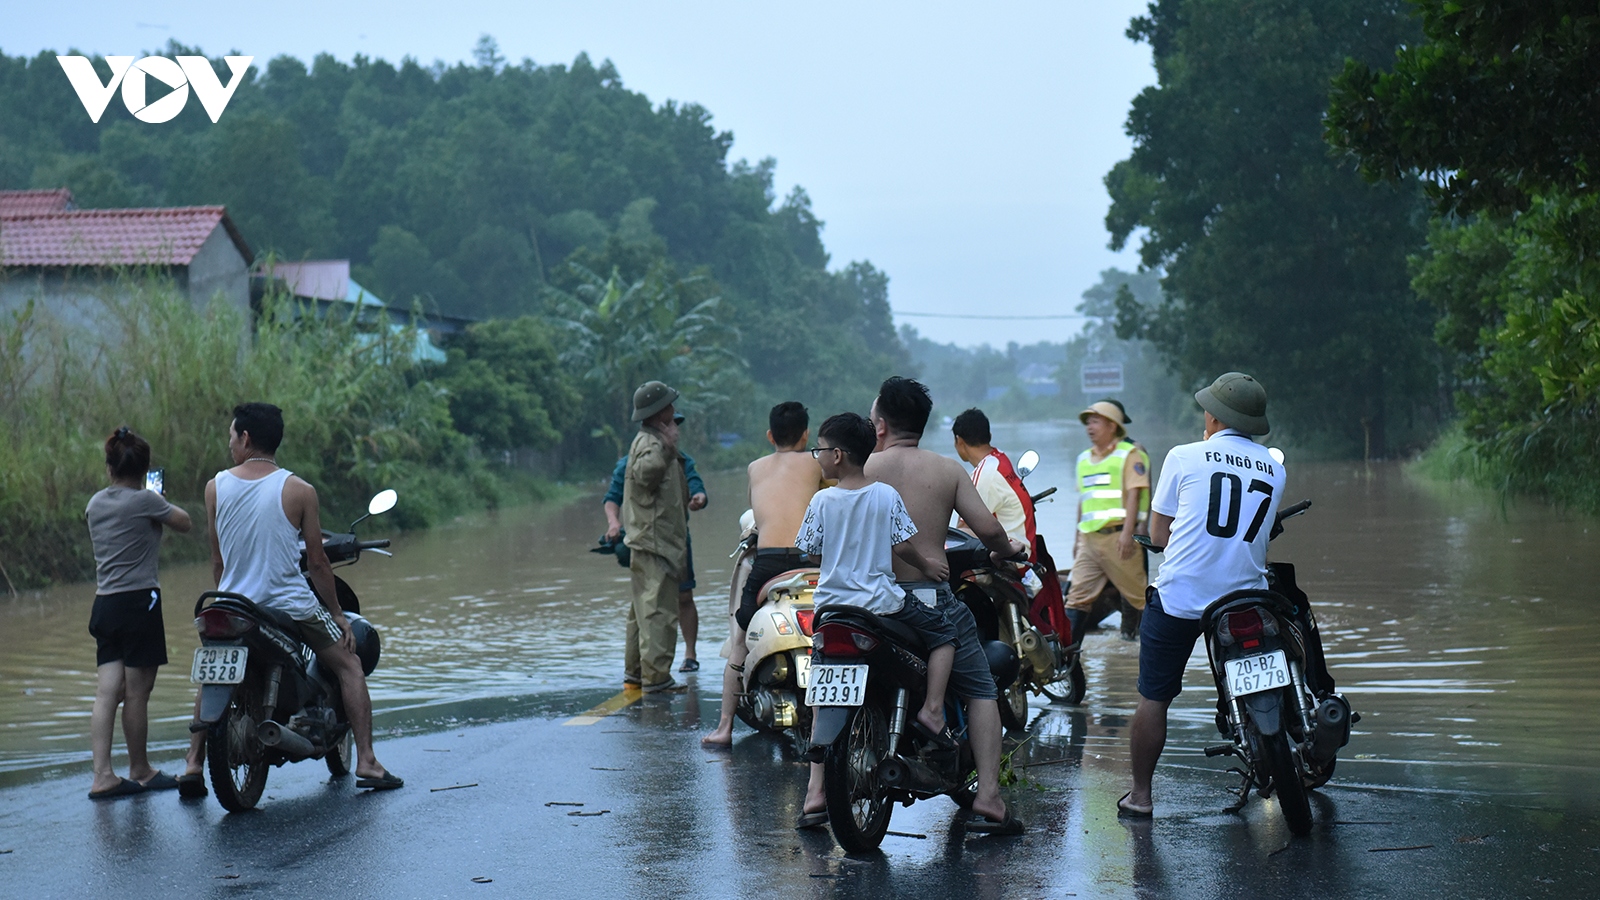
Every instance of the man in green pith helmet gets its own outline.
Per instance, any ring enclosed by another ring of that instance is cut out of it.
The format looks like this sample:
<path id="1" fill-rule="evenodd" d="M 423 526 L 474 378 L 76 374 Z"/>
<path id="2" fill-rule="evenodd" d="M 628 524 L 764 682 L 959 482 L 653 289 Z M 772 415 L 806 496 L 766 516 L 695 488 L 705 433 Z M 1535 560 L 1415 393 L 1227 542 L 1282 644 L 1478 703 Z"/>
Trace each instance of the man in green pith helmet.
<path id="1" fill-rule="evenodd" d="M 678 451 L 679 428 L 674 416 L 678 392 L 658 380 L 642 384 L 634 393 L 632 420 L 641 424 L 629 449 L 621 521 L 631 555 L 633 601 L 628 613 L 624 687 L 636 687 L 648 693 L 681 689 L 670 673 L 677 638 L 679 585 L 687 571 L 687 517 L 690 500 L 683 457 Z"/>
<path id="2" fill-rule="evenodd" d="M 1096 601 L 1108 580 L 1134 610 L 1143 610 L 1147 579 L 1144 556 L 1134 537 L 1148 513 L 1150 478 L 1148 457 L 1143 449 L 1127 438 L 1125 427 L 1131 420 L 1118 404 L 1106 399 L 1092 404 L 1079 415 L 1093 446 L 1079 455 L 1076 472 L 1079 495 L 1078 525 L 1070 587 L 1065 601 L 1074 641 L 1080 640 Z"/>

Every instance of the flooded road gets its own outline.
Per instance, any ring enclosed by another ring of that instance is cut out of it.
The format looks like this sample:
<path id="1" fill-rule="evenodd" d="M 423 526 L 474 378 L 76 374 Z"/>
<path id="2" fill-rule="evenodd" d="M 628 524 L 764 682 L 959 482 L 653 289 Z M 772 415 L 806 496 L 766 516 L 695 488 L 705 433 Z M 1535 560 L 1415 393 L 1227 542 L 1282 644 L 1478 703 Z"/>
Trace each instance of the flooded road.
<path id="1" fill-rule="evenodd" d="M 1364 717 L 1340 761 L 1335 783 L 1483 796 L 1535 807 L 1600 808 L 1600 774 L 1592 762 L 1600 734 L 1600 529 L 1600 524 L 1522 502 L 1504 510 L 1492 495 L 1414 480 L 1397 465 L 1297 464 L 1290 457 L 1289 493 L 1316 503 L 1274 546 L 1274 558 L 1292 561 L 1317 610 L 1334 676 Z M 371 555 L 343 572 L 384 637 L 384 658 L 372 681 L 378 728 L 390 734 L 438 731 L 466 721 L 572 714 L 620 685 L 622 616 L 629 579 L 611 559 L 585 552 L 603 528 L 596 495 L 562 508 L 513 509 L 395 538 L 393 560 Z M 78 584 L 0 602 L 0 784 L 84 769 L 93 685 L 93 643 L 86 630 L 93 587 Z M 1088 638 L 1089 693 L 1082 708 L 1048 708 L 1036 699 L 1030 759 L 1073 758 L 1096 770 L 1126 766 L 1126 723 L 1136 702 L 1137 647 L 1111 632 Z M 708 477 L 712 504 L 693 519 L 702 628 L 698 651 L 706 666 L 696 685 L 706 695 L 719 689 L 718 651 L 726 634 L 726 577 L 745 489 L 741 473 Z M 184 744 L 192 694 L 186 675 L 195 640 L 188 608 L 210 579 L 207 565 L 163 569 L 169 656 L 152 698 L 152 752 L 161 759 Z M 1211 719 L 1214 694 L 1200 653 L 1175 704 L 1166 765 L 1216 770 L 1219 788 L 1232 782 L 1198 750 L 1218 741 Z M 1084 439 L 1075 424 L 996 427 L 996 444 L 1013 451 L 1036 447 L 1045 459 L 1028 485 L 1070 487 L 1072 462 Z M 1070 494 L 1040 508 L 1040 530 L 1066 546 L 1075 509 Z M 382 519 L 363 525 L 363 536 L 382 535 Z M 1166 445 L 1151 441 L 1157 465 Z"/>

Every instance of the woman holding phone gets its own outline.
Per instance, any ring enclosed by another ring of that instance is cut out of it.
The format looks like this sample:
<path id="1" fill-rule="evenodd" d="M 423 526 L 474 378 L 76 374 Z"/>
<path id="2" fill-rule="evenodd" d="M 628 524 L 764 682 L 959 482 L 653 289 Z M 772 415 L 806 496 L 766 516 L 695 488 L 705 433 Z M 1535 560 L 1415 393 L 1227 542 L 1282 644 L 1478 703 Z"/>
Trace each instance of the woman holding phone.
<path id="1" fill-rule="evenodd" d="M 88 629 L 97 642 L 97 686 L 91 721 L 94 778 L 88 797 L 99 800 L 179 787 L 178 780 L 151 767 L 147 759 L 148 703 L 159 666 L 168 662 L 157 574 L 159 548 L 164 525 L 186 533 L 192 526 L 190 515 L 145 486 L 152 452 L 149 443 L 123 426 L 107 439 L 104 446 L 109 485 L 90 498 L 86 512 L 97 568 L 97 589 Z M 129 778 L 118 777 L 111 765 L 112 734 L 118 704 L 123 707 L 123 729 L 129 757 Z"/>

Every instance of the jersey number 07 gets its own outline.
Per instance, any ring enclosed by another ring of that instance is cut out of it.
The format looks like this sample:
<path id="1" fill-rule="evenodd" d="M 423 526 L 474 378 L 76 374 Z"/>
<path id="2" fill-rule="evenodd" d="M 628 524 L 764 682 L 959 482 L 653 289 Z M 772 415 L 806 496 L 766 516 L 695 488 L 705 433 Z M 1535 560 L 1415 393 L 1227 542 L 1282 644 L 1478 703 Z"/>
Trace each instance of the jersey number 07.
<path id="1" fill-rule="evenodd" d="M 1238 532 L 1242 494 L 1242 481 L 1237 474 L 1219 471 L 1212 474 L 1210 481 L 1209 505 L 1206 526 L 1207 532 L 1212 536 L 1225 539 L 1234 537 Z M 1259 493 L 1264 495 L 1243 538 L 1246 543 L 1253 542 L 1262 526 L 1273 495 L 1272 485 L 1259 479 L 1252 479 L 1247 493 Z M 1229 495 L 1225 505 L 1223 498 L 1225 492 Z M 1226 520 L 1222 518 L 1226 506 Z"/>

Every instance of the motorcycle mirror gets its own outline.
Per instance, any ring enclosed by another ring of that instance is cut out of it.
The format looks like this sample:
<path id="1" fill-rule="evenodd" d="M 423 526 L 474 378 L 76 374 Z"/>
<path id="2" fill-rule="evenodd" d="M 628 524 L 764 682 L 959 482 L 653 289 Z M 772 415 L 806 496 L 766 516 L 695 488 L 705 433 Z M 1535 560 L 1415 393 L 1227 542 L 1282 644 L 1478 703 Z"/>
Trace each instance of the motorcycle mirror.
<path id="1" fill-rule="evenodd" d="M 1280 465 L 1284 464 L 1285 459 L 1285 455 L 1282 450 L 1276 447 L 1268 447 L 1268 454 Z"/>
<path id="2" fill-rule="evenodd" d="M 1030 449 L 1023 453 L 1016 466 L 1016 471 L 1019 478 L 1025 479 L 1039 464 L 1040 458 L 1037 452 Z"/>
<path id="3" fill-rule="evenodd" d="M 369 516 L 382 514 L 392 509 L 397 504 L 397 492 L 392 489 L 385 489 L 374 496 L 369 503 L 368 510 Z"/>

